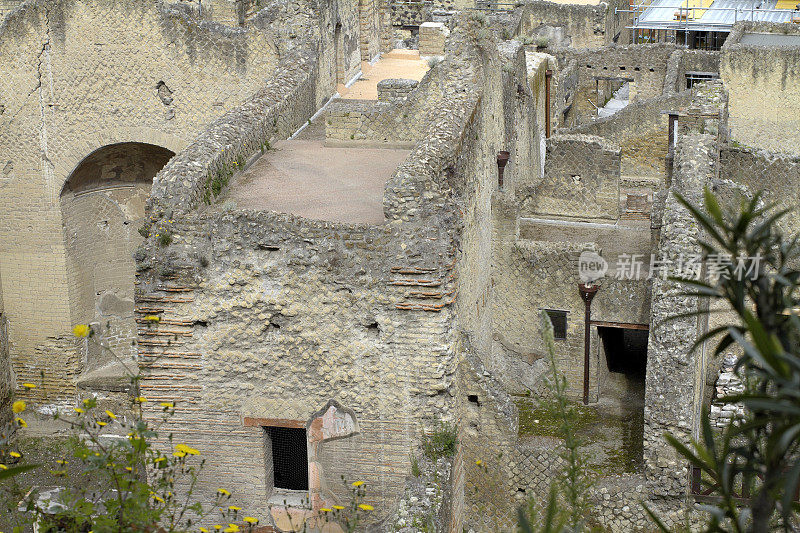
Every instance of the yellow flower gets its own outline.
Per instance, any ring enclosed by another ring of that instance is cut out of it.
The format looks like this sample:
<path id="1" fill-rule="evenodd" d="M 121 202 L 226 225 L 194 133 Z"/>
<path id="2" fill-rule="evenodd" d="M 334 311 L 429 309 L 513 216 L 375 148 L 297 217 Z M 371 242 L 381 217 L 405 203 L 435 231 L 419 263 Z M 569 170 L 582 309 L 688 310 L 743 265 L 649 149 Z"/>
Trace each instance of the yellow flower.
<path id="1" fill-rule="evenodd" d="M 174 407 L 174 404 L 171 402 L 161 402 L 160 405 L 165 408 L 170 408 Z"/>
<path id="2" fill-rule="evenodd" d="M 209 533 L 209 530 L 203 527 L 200 527 L 199 529 L 201 533 Z"/>
<path id="3" fill-rule="evenodd" d="M 79 324 L 73 327 L 73 332 L 74 336 L 80 338 L 84 338 L 88 336 L 91 330 L 89 326 L 84 324 Z"/>
<path id="4" fill-rule="evenodd" d="M 165 503 L 164 499 L 159 496 L 155 495 L 157 496 L 153 496 L 153 499 L 161 503 Z"/>
<path id="5" fill-rule="evenodd" d="M 130 472 L 132 472 L 132 467 L 128 466 L 124 468 L 126 469 L 126 470 Z"/>
<path id="6" fill-rule="evenodd" d="M 15 451 L 13 451 L 9 453 L 10 456 L 16 458 L 21 458 L 21 454 Z"/>
<path id="7" fill-rule="evenodd" d="M 329 508 L 321 508 L 320 510 L 324 512 L 331 512 L 331 509 Z"/>
<path id="8" fill-rule="evenodd" d="M 335 509 L 339 510 L 343 510 L 344 508 L 343 506 L 337 505 L 336 505 L 331 506 Z"/>
<path id="9" fill-rule="evenodd" d="M 36 385 L 31 383 L 23 383 L 22 385 L 23 387 L 28 389 L 32 389 L 36 388 Z"/>
<path id="10" fill-rule="evenodd" d="M 374 507 L 370 505 L 366 504 L 360 504 L 359 507 L 360 508 L 363 510 L 367 511 L 371 511 L 374 510 Z"/>
<path id="11" fill-rule="evenodd" d="M 224 533 L 235 533 L 240 531 L 240 529 L 237 525 L 230 523 L 228 527 L 224 529 Z"/>
<path id="12" fill-rule="evenodd" d="M 91 402 L 91 399 L 87 399 L 89 398 L 83 400 L 83 402 L 84 406 L 88 406 Z"/>
<path id="13" fill-rule="evenodd" d="M 26 407 L 26 403 L 22 400 L 18 400 L 13 403 L 12 408 L 13 413 L 17 414 L 22 412 L 25 411 Z"/>
<path id="14" fill-rule="evenodd" d="M 27 428 L 28 427 L 26 422 L 22 419 L 20 418 L 16 418 L 15 420 L 18 424 L 19 426 L 23 428 Z"/>
<path id="15" fill-rule="evenodd" d="M 222 526 L 220 525 L 214 525 L 214 527 L 217 531 L 218 530 L 222 529 Z"/>
<path id="16" fill-rule="evenodd" d="M 364 482 L 362 481 L 356 481 L 352 483 L 353 488 L 354 487 L 358 487 L 364 484 Z"/>
<path id="17" fill-rule="evenodd" d="M 57 463 L 63 465 L 69 464 L 68 463 L 68 461 L 64 460 L 56 460 Z"/>
<path id="18" fill-rule="evenodd" d="M 481 466 L 483 462 L 483 461 L 479 459 L 480 460 L 476 460 L 475 463 L 476 465 Z"/>
<path id="19" fill-rule="evenodd" d="M 200 453 L 199 451 L 184 444 L 179 444 L 177 445 L 176 446 L 176 450 L 183 453 L 187 455 L 199 455 Z"/>
<path id="20" fill-rule="evenodd" d="M 79 414 L 85 413 L 83 412 L 85 411 L 81 408 L 74 408 L 74 411 Z"/>
<path id="21" fill-rule="evenodd" d="M 241 508 L 236 506 L 235 506 L 232 505 L 227 508 L 232 511 L 237 512 L 241 510 Z"/>
<path id="22" fill-rule="evenodd" d="M 186 456 L 186 454 L 185 452 L 177 451 L 173 453 L 173 456 L 176 457 L 181 458 Z"/>
<path id="23" fill-rule="evenodd" d="M 107 425 L 107 423 L 102 421 L 96 421 L 97 424 L 102 427 Z"/>
<path id="24" fill-rule="evenodd" d="M 116 418 L 117 418 L 115 414 L 109 410 L 105 410 L 106 415 L 107 415 L 112 419 L 116 420 Z"/>
<path id="25" fill-rule="evenodd" d="M 230 496 L 230 492 L 228 490 L 221 488 L 216 491 L 220 494 L 227 496 Z"/>
<path id="26" fill-rule="evenodd" d="M 253 517 L 244 517 L 243 520 L 248 523 L 251 524 L 256 524 L 260 521 L 259 520 Z"/>
<path id="27" fill-rule="evenodd" d="M 0 469 L 2 470 L 6 470 L 9 468 L 4 464 L 0 463 Z"/>
<path id="28" fill-rule="evenodd" d="M 159 316 L 153 315 L 148 315 L 144 317 L 144 320 L 151 322 L 156 322 L 156 323 L 160 322 L 161 318 Z"/>
<path id="29" fill-rule="evenodd" d="M 135 402 L 140 403 L 144 403 L 148 401 L 146 397 L 140 396 L 136 398 L 135 397 Z"/>
<path id="30" fill-rule="evenodd" d="M 162 462 L 166 460 L 166 457 L 159 457 L 153 461 L 155 462 L 153 463 L 157 463 L 155 464 Z"/>

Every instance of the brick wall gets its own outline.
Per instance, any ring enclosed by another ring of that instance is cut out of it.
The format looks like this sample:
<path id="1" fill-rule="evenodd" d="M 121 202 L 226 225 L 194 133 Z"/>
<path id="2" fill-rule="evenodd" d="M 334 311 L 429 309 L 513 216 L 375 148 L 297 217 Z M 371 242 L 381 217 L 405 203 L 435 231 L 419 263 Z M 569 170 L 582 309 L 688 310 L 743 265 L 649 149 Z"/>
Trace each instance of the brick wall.
<path id="1" fill-rule="evenodd" d="M 385 79 L 377 83 L 378 101 L 391 101 L 404 99 L 420 84 L 416 80 L 406 79 Z"/>

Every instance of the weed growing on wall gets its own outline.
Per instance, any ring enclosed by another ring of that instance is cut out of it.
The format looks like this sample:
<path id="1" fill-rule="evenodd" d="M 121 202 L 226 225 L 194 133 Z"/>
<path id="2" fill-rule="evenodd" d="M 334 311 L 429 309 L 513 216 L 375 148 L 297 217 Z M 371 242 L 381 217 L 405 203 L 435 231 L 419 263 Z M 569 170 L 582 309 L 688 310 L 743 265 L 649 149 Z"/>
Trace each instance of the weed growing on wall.
<path id="1" fill-rule="evenodd" d="M 550 374 L 546 381 L 550 394 L 542 400 L 543 405 L 551 413 L 558 426 L 557 435 L 562 441 L 560 455 L 565 465 L 562 475 L 551 483 L 548 501 L 542 520 L 542 532 L 583 531 L 589 507 L 587 495 L 592 484 L 587 471 L 587 465 L 581 450 L 583 442 L 577 435 L 580 415 L 575 406 L 568 398 L 566 378 L 559 371 L 556 360 L 553 328 L 549 315 L 543 310 L 540 316 L 541 330 L 550 366 Z M 519 528 L 522 533 L 533 533 L 538 514 L 536 507 L 537 501 L 530 498 L 525 506 L 519 508 Z"/>
<path id="2" fill-rule="evenodd" d="M 27 530 L 32 524 L 44 531 L 97 532 L 153 531 L 157 528 L 167 532 L 197 530 L 199 524 L 217 515 L 216 530 L 230 533 L 251 530 L 259 521 L 255 518 L 242 515 L 239 507 L 227 504 L 232 495 L 227 489 L 218 489 L 214 501 L 202 503 L 196 497 L 198 475 L 205 465 L 201 451 L 179 442 L 174 442 L 171 434 L 166 435 L 167 450 L 156 449 L 153 444 L 159 437 L 159 426 L 166 424 L 175 411 L 175 403 L 159 402 L 161 417 L 158 424 L 150 424 L 137 415 L 128 421 L 110 410 L 100 410 L 94 397 L 84 400 L 69 413 L 58 412 L 52 417 L 68 426 L 70 437 L 61 455 L 49 458 L 45 464 L 28 464 L 25 455 L 18 450 L 19 437 L 28 426 L 24 418 L 29 407 L 23 400 L 13 402 L 14 417 L 0 433 L 0 504 L 15 533 Z M 41 495 L 35 486 L 26 486 L 20 475 L 43 468 L 58 480 L 76 476 L 84 482 L 73 484 L 66 483 L 57 494 Z M 95 340 L 91 326 L 76 325 L 73 332 L 76 337 L 97 343 L 103 349 L 112 351 Z M 148 398 L 138 396 L 132 399 L 132 411 L 138 414 Z M 138 390 L 139 376 L 131 374 L 132 391 Z M 23 388 L 36 389 L 36 383 L 24 383 Z M 158 316 L 145 318 L 157 323 Z"/>
<path id="3" fill-rule="evenodd" d="M 435 463 L 440 457 L 451 457 L 455 455 L 457 444 L 457 428 L 454 423 L 446 422 L 439 422 L 434 430 L 423 437 L 422 444 L 422 450 L 424 455 L 430 460 Z"/>

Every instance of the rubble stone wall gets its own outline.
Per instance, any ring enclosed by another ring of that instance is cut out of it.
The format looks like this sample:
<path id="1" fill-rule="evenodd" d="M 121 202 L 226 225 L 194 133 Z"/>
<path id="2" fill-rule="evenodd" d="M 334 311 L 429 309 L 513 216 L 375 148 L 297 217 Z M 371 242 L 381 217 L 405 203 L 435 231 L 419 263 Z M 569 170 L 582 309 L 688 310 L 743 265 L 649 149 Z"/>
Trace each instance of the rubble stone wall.
<path id="1" fill-rule="evenodd" d="M 577 217 L 583 219 L 617 219 L 619 209 L 620 148 L 599 137 L 564 134 L 558 134 L 547 139 L 547 154 L 545 160 L 544 179 L 539 185 L 536 196 L 531 199 L 529 212 L 534 215 Z"/>
<path id="2" fill-rule="evenodd" d="M 564 47 L 571 47 L 575 49 L 592 48 L 599 48 L 610 42 L 610 36 L 606 37 L 606 6 L 592 5 L 564 4 L 543 1 L 527 2 L 522 8 L 519 32 L 521 36 L 540 37 L 546 39 L 549 47 L 559 48 Z"/>
<path id="3" fill-rule="evenodd" d="M 800 34 L 800 29 L 784 24 L 762 24 L 742 23 L 735 26 L 722 49 L 720 74 L 729 93 L 730 134 L 732 139 L 746 146 L 793 154 L 800 154 L 800 47 L 754 46 L 739 43 L 742 33 L 773 33 L 781 36 L 785 31 L 795 35 Z"/>
<path id="4" fill-rule="evenodd" d="M 612 141 L 620 146 L 622 176 L 659 178 L 662 183 L 666 183 L 666 160 L 669 136 L 668 127 L 669 119 L 665 111 L 676 111 L 689 103 L 691 94 L 688 90 L 672 95 L 666 95 L 631 103 L 610 117 L 600 118 L 595 121 L 566 130 L 568 133 L 598 136 Z"/>
<path id="5" fill-rule="evenodd" d="M 665 318 L 701 309 L 703 304 L 698 298 L 684 295 L 685 289 L 678 283 L 654 278 L 647 360 L 644 439 L 647 492 L 653 509 L 665 519 L 676 524 L 684 519 L 686 496 L 688 492 L 687 462 L 664 441 L 663 434 L 667 431 L 683 442 L 696 435 L 699 422 L 696 415 L 703 400 L 707 362 L 704 356 L 705 351 L 693 349 L 694 342 L 709 325 L 693 317 L 665 321 Z M 702 189 L 714 179 L 718 170 L 720 139 L 724 139 L 724 118 L 720 113 L 726 102 L 721 83 L 717 82 L 695 90 L 688 115 L 680 117 L 671 191 L 678 192 L 696 205 L 702 205 Z M 666 197 L 658 255 L 674 262 L 680 255 L 700 254 L 699 230 L 690 213 L 678 203 L 672 193 Z"/>
<path id="6" fill-rule="evenodd" d="M 266 7 L 235 29 L 193 19 L 191 8 L 134 0 L 111 4 L 86 0 L 42 0 L 28 2 L 0 23 L 0 185 L 0 210 L 6 223 L 0 229 L 0 261 L 11 344 L 11 359 L 22 381 L 37 376 L 40 370 L 48 372 L 45 385 L 27 393 L 43 401 L 67 401 L 74 393 L 75 380 L 82 358 L 71 339 L 71 325 L 85 319 L 72 313 L 70 281 L 73 265 L 68 258 L 60 199 L 64 183 L 82 160 L 100 147 L 123 142 L 149 143 L 178 153 L 214 118 L 246 101 L 276 70 L 281 56 L 297 41 L 289 36 L 301 25 L 279 7 Z M 354 35 L 355 63 L 359 66 L 357 28 Z M 352 10 L 350 27 L 357 23 L 357 12 Z M 332 84 L 328 83 L 325 93 L 330 95 Z"/>

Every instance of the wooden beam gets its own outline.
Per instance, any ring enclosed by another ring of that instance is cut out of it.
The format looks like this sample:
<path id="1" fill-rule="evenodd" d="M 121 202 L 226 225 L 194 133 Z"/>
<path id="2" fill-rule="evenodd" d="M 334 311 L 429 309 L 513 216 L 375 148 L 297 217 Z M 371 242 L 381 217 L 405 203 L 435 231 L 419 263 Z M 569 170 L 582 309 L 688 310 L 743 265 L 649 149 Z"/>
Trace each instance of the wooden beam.
<path id="1" fill-rule="evenodd" d="M 282 419 L 258 418 L 244 417 L 243 424 L 246 427 L 272 427 L 295 428 L 301 428 L 305 429 L 306 423 L 300 420 Z"/>
<path id="2" fill-rule="evenodd" d="M 590 325 L 601 327 L 611 327 L 628 329 L 645 330 L 649 330 L 649 324 L 640 324 L 630 323 L 612 322 L 600 321 L 592 320 Z"/>

